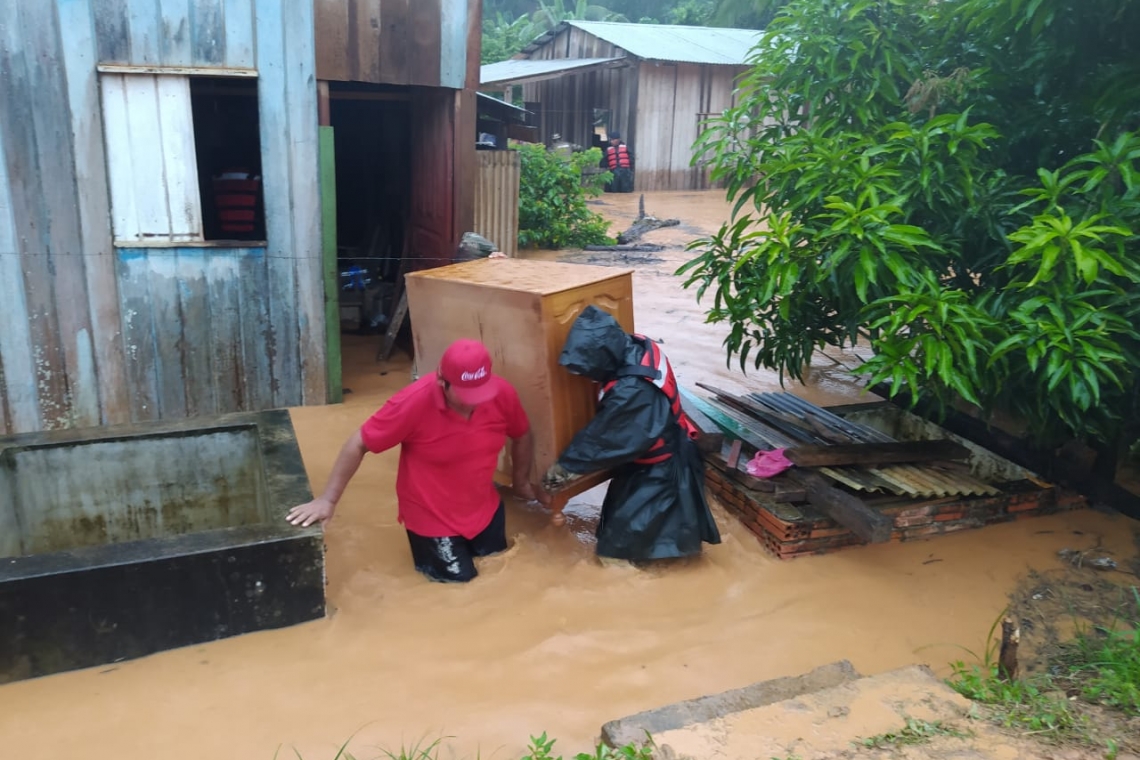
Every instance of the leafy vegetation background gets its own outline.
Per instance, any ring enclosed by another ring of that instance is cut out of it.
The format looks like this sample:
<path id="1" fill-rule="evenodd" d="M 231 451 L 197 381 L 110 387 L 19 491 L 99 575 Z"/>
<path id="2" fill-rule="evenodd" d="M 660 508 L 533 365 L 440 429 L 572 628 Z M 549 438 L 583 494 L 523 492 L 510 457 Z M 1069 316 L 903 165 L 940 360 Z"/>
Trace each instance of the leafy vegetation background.
<path id="1" fill-rule="evenodd" d="M 875 380 L 946 405 L 966 402 L 1016 415 L 1044 447 L 1073 436 L 1108 442 L 1135 437 L 1139 420 L 1137 366 L 1140 356 L 1140 39 L 1140 3 L 1129 0 L 792 0 L 770 22 L 736 106 L 714 121 L 698 149 L 736 202 L 735 214 L 714 236 L 693 246 L 700 253 L 687 267 L 690 285 L 711 296 L 709 319 L 729 324 L 728 356 L 798 377 L 816 350 L 865 342 L 875 353 L 862 369 Z"/>

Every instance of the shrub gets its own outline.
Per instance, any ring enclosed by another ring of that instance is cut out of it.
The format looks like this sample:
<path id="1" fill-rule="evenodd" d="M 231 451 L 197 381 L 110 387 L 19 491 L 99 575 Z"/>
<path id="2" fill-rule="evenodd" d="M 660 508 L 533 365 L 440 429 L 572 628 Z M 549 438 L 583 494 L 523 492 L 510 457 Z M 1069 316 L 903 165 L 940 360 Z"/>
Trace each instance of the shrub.
<path id="1" fill-rule="evenodd" d="M 585 200 L 601 194 L 610 177 L 609 173 L 584 175 L 583 170 L 588 167 L 596 167 L 601 161 L 601 152 L 595 148 L 563 158 L 549 151 L 543 145 L 523 144 L 518 147 L 521 163 L 519 198 L 519 247 L 565 248 L 612 243 L 607 234 L 610 223 L 589 209 Z"/>
<path id="2" fill-rule="evenodd" d="M 817 349 L 866 342 L 876 355 L 861 368 L 875 382 L 945 406 L 966 400 L 988 411 L 1012 411 L 1045 447 L 1073 435 L 1112 442 L 1140 422 L 1137 394 L 1140 360 L 1140 66 L 1140 44 L 1129 30 L 1140 24 L 1140 4 L 1123 0 L 1034 0 L 792 0 L 767 29 L 735 106 L 711 122 L 698 145 L 698 160 L 708 160 L 736 204 L 732 218 L 716 234 L 694 246 L 701 253 L 684 268 L 691 284 L 714 296 L 708 320 L 728 323 L 727 355 L 799 378 Z"/>

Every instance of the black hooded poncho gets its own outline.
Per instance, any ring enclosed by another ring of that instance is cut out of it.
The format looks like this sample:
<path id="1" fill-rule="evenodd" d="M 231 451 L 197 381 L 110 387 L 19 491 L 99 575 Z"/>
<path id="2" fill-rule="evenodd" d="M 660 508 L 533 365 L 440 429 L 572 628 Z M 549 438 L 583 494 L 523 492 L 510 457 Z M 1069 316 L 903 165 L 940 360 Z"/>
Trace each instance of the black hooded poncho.
<path id="1" fill-rule="evenodd" d="M 667 394 L 647 379 L 642 361 L 647 351 L 647 339 L 627 334 L 611 316 L 591 305 L 578 318 L 569 333 L 559 363 L 570 371 L 604 385 L 612 383 L 601 399 L 595 418 L 575 436 L 556 462 L 568 472 L 582 474 L 603 470 L 615 471 L 603 503 L 597 534 L 597 555 L 632 560 L 675 558 L 699 554 L 702 542 L 720 543 L 720 535 L 703 494 L 703 464 L 695 445 L 682 428 Z M 654 452 L 671 454 L 666 460 L 653 464 L 638 463 L 660 439 L 665 447 Z"/>

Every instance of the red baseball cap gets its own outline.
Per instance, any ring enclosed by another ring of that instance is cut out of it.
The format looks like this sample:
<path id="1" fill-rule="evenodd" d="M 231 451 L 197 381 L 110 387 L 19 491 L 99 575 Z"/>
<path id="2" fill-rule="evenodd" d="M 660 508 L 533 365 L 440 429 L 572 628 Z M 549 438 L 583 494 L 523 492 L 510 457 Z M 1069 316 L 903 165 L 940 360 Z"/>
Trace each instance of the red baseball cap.
<path id="1" fill-rule="evenodd" d="M 493 382 L 492 363 L 488 350 L 480 341 L 462 339 L 454 342 L 448 347 L 441 358 L 438 373 L 450 386 L 450 390 L 460 403 L 473 406 L 489 401 L 497 394 L 498 384 Z"/>

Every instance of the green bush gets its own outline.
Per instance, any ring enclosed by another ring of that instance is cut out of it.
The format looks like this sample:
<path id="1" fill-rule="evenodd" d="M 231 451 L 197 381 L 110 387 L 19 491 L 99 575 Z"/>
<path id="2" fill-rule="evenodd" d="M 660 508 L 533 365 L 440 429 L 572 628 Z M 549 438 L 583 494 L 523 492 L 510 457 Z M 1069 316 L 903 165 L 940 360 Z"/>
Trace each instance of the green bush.
<path id="1" fill-rule="evenodd" d="M 610 223 L 589 209 L 585 200 L 601 194 L 610 177 L 609 173 L 582 175 L 586 167 L 598 167 L 602 153 L 596 148 L 564 158 L 537 144 L 523 144 L 518 147 L 521 163 L 519 198 L 519 247 L 539 247 L 553 249 L 591 245 L 604 245 L 612 242 L 607 234 Z"/>
<path id="2" fill-rule="evenodd" d="M 728 323 L 727 355 L 799 379 L 816 349 L 865 342 L 875 354 L 861 369 L 872 381 L 945 406 L 963 399 L 989 411 L 1013 412 L 1045 447 L 1073 435 L 1112 441 L 1140 423 L 1137 393 L 1140 357 L 1140 41 L 1140 3 L 1123 0 L 942 0 L 792 0 L 768 27 L 734 107 L 712 121 L 698 144 L 698 160 L 707 160 L 736 203 L 732 219 L 694 248 L 701 253 L 684 268 L 689 284 L 713 295 L 709 320 Z"/>

